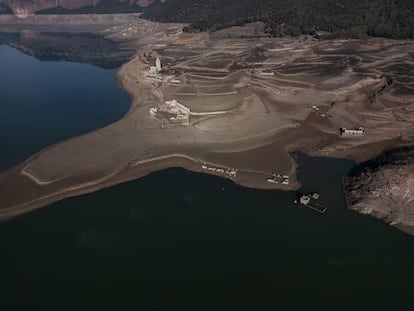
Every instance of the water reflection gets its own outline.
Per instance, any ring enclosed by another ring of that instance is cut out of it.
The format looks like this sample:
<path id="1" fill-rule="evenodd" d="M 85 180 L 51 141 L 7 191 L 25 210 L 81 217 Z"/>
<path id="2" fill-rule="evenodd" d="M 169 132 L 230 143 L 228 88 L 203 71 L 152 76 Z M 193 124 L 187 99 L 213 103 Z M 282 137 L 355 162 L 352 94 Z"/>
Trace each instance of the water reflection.
<path id="1" fill-rule="evenodd" d="M 5 45 L 0 45 L 0 66 L 1 70 L 0 79 L 0 172 L 18 163 L 39 150 L 64 139 L 89 132 L 97 128 L 103 127 L 120 119 L 128 110 L 130 106 L 130 97 L 115 84 L 115 70 L 108 70 L 85 64 L 66 62 L 41 62 Z M 45 47 L 45 59 L 49 56 L 57 57 L 51 51 L 48 55 Z M 79 54 L 79 57 L 86 57 Z"/>
<path id="2" fill-rule="evenodd" d="M 37 32 L 30 30 L 24 30 L 18 31 L 0 32 L 0 44 L 7 44 L 27 54 L 42 60 L 62 60 L 76 62 L 93 64 L 106 69 L 115 69 L 130 59 L 134 52 L 130 50 L 120 49 L 117 43 L 113 42 L 95 34 L 89 33 L 59 33 Z"/>

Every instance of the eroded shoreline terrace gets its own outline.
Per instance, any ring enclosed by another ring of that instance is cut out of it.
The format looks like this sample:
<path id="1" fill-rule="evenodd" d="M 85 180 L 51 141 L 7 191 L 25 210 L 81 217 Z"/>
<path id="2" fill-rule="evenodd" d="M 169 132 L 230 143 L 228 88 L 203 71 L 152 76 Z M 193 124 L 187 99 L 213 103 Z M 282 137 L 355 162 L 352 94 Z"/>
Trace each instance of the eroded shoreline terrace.
<path id="1" fill-rule="evenodd" d="M 377 39 L 358 41 L 321 41 L 307 37 L 278 39 L 274 38 L 215 39 L 206 34 L 185 34 L 179 31 L 181 25 L 153 25 L 151 33 L 144 36 L 139 25 L 150 22 L 140 20 L 123 26 L 115 26 L 103 32 L 109 38 L 137 48 L 137 56 L 121 67 L 117 75 L 119 85 L 132 96 L 131 109 L 120 121 L 101 129 L 51 146 L 29 158 L 23 163 L 0 175 L 0 219 L 6 219 L 64 198 L 94 191 L 143 176 L 159 169 L 175 166 L 228 178 L 243 186 L 264 189 L 296 190 L 301 185 L 296 178 L 296 165 L 289 152 L 301 151 L 311 155 L 353 159 L 357 161 L 367 160 L 388 148 L 411 143 L 414 136 L 413 122 L 414 96 L 414 78 L 409 74 L 414 68 L 414 42 Z M 341 129 L 363 129 L 363 135 L 341 135 Z"/>

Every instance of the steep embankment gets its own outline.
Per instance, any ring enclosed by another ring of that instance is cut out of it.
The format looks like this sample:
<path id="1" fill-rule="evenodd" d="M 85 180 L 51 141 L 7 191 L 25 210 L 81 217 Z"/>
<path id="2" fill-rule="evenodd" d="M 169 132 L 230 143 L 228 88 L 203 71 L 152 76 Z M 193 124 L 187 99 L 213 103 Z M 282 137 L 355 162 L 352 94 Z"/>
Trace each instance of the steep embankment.
<path id="1" fill-rule="evenodd" d="M 409 234 L 414 235 L 414 146 L 388 151 L 373 160 L 364 163 L 359 166 L 348 176 L 344 178 L 344 187 L 347 199 L 348 207 L 357 211 L 363 214 L 371 215 L 388 223 Z"/>

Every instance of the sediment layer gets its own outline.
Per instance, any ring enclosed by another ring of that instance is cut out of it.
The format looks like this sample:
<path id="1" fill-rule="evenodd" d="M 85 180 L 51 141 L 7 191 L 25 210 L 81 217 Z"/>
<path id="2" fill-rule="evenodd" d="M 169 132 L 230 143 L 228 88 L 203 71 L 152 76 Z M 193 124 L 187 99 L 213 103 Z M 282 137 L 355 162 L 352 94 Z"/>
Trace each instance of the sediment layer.
<path id="1" fill-rule="evenodd" d="M 295 190 L 301 185 L 296 179 L 296 165 L 288 152 L 301 151 L 312 155 L 350 158 L 360 162 L 377 155 L 385 149 L 412 142 L 414 135 L 411 109 L 414 104 L 414 94 L 410 91 L 414 84 L 409 74 L 413 67 L 414 43 L 387 40 L 351 41 L 320 41 L 306 37 L 298 39 L 277 39 L 267 38 L 231 39 L 210 38 L 207 34 L 182 34 L 180 25 L 163 25 L 142 21 L 106 29 L 103 34 L 123 45 L 137 48 L 137 56 L 121 67 L 117 75 L 119 85 L 132 96 L 131 110 L 119 121 L 103 129 L 59 143 L 40 152 L 18 166 L 0 175 L 0 218 L 6 219 L 64 198 L 89 192 L 140 177 L 158 169 L 176 166 L 229 178 L 242 186 L 266 189 Z M 173 98 L 193 112 L 185 123 L 177 122 L 171 115 L 151 116 L 150 110 Z M 359 137 L 344 137 L 339 134 L 340 127 L 363 127 L 366 135 Z M 268 183 L 273 174 L 287 175 L 288 183 Z M 161 59 L 163 68 L 160 73 L 148 72 L 157 57 Z M 235 176 L 227 174 L 228 169 L 238 171 Z M 391 79 L 393 84 L 384 88 L 384 84 Z M 213 114 L 223 110 L 224 114 Z"/>

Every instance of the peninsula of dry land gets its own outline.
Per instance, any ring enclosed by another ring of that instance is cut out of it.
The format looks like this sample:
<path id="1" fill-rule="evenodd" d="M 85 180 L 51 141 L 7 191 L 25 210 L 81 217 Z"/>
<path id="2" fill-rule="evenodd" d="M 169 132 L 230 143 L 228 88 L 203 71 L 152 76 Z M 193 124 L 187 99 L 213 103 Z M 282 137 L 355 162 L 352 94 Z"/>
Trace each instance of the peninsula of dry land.
<path id="1" fill-rule="evenodd" d="M 121 67 L 117 75 L 118 83 L 132 98 L 131 110 L 119 121 L 105 128 L 59 143 L 39 152 L 19 165 L 0 175 L 0 219 L 6 219 L 68 197 L 90 192 L 140 177 L 160 169 L 175 166 L 228 178 L 243 186 L 264 189 L 296 190 L 301 185 L 296 179 L 296 165 L 290 155 L 291 151 L 301 151 L 311 155 L 353 159 L 358 162 L 370 159 L 386 149 L 411 144 L 414 137 L 414 42 L 381 39 L 321 41 L 308 37 L 278 39 L 258 36 L 250 38 L 232 38 L 232 30 L 224 30 L 212 36 L 206 33 L 183 34 L 181 24 L 156 24 L 139 19 L 122 25 L 117 25 L 100 32 L 107 37 L 137 51 L 137 56 Z M 340 136 L 340 128 L 354 129 L 360 127 L 364 129 L 364 136 Z M 159 71 L 155 66 L 158 57 L 163 68 Z M 180 105 L 167 107 L 165 103 L 174 101 Z M 260 27 L 256 24 L 244 27 Z"/>

